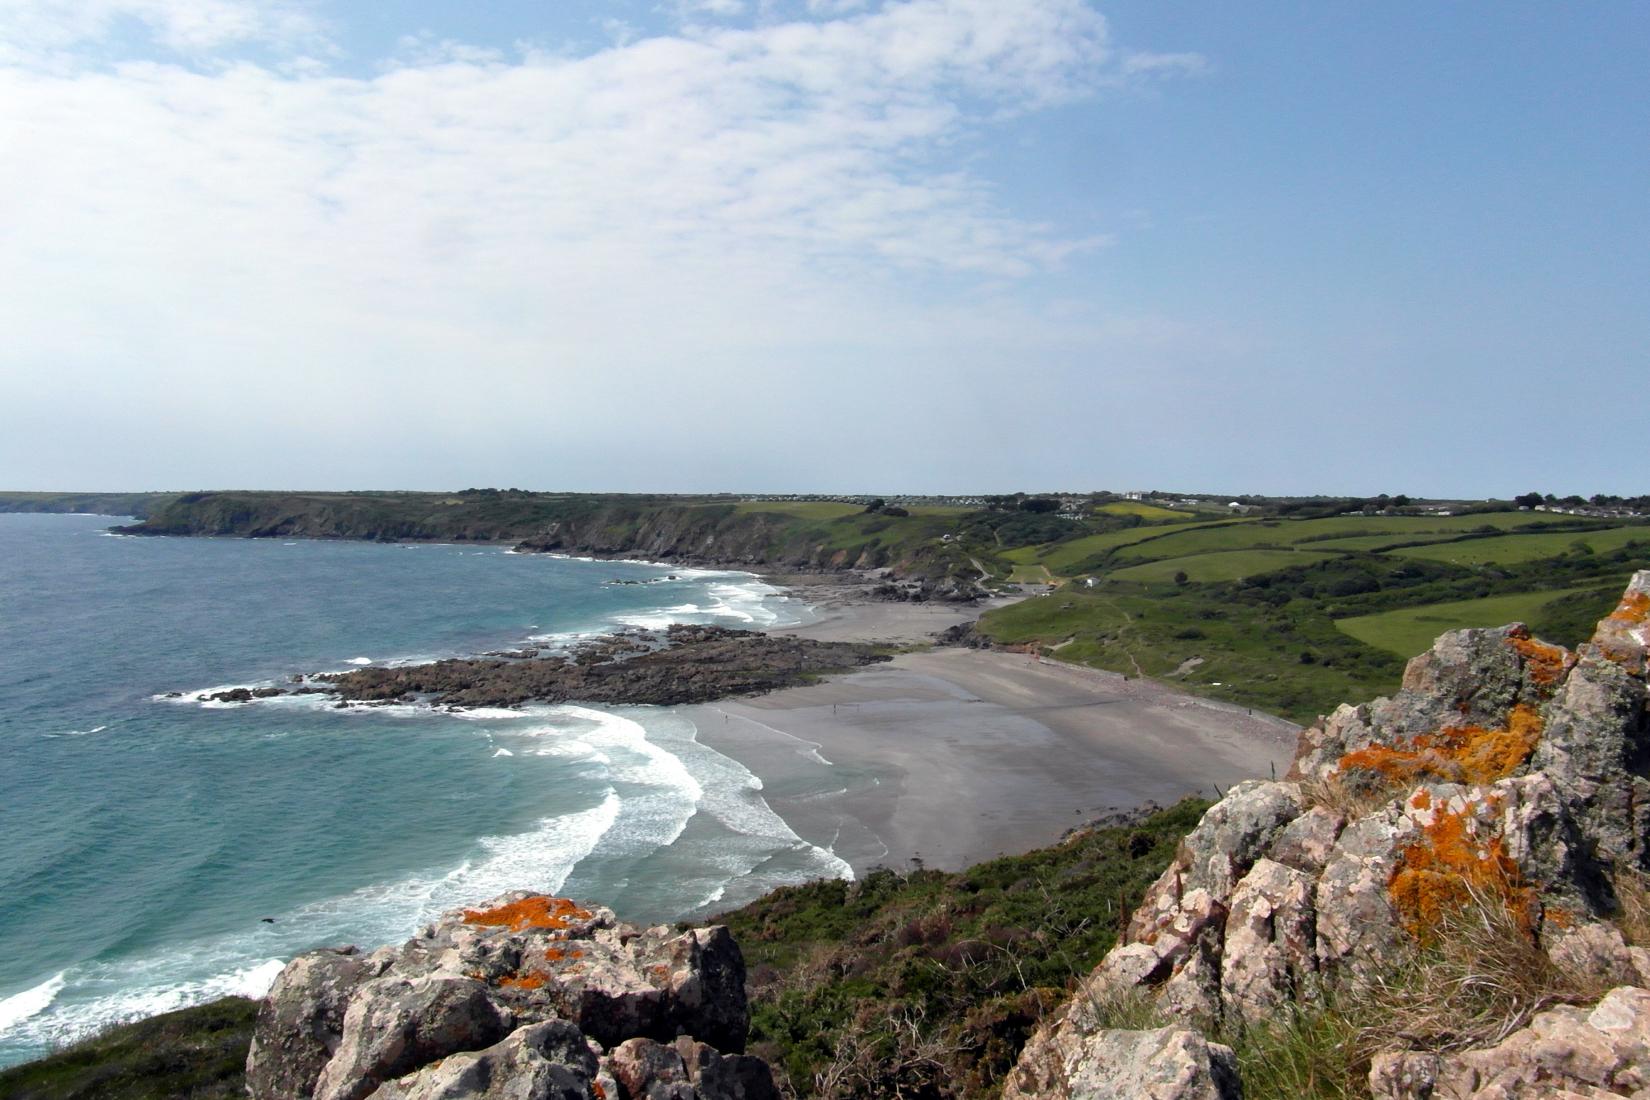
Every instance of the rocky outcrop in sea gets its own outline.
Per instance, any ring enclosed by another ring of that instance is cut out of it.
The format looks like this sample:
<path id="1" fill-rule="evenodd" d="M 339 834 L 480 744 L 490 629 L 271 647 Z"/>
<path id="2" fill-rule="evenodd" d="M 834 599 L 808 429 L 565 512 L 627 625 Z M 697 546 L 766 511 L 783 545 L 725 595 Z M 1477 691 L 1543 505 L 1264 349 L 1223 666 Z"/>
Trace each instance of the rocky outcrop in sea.
<path id="1" fill-rule="evenodd" d="M 1575 653 L 1540 641 L 1520 626 L 1449 633 L 1409 664 L 1399 693 L 1365 705 L 1341 707 L 1302 734 L 1294 766 L 1284 781 L 1240 784 L 1209 810 L 1134 915 L 1121 942 L 1084 981 L 1076 996 L 1026 1047 L 1004 1093 L 1005 1100 L 1077 1097 L 1229 1100 L 1243 1095 L 1235 1052 L 1212 1037 L 1251 1034 L 1326 1010 L 1386 1016 L 1347 1040 L 1385 1044 L 1369 1054 L 1368 1088 L 1377 1100 L 1521 1100 L 1528 1097 L 1650 1097 L 1650 950 L 1627 943 L 1619 925 L 1650 870 L 1650 720 L 1647 716 L 1647 654 L 1650 650 L 1650 570 L 1636 574 L 1617 608 Z M 1160 1027 L 1116 1026 L 1129 1014 L 1153 1017 Z M 1450 965 L 1474 951 L 1470 967 Z"/>
<path id="2" fill-rule="evenodd" d="M 779 1100 L 768 1064 L 742 1053 L 748 1028 L 744 965 L 738 946 L 721 926 L 677 932 L 665 927 L 642 929 L 619 922 L 609 910 L 537 894 L 513 891 L 471 908 L 448 913 L 402 945 L 362 954 L 352 948 L 310 952 L 285 967 L 260 1012 L 246 1073 L 249 1095 L 256 1100 L 663 1100 Z"/>

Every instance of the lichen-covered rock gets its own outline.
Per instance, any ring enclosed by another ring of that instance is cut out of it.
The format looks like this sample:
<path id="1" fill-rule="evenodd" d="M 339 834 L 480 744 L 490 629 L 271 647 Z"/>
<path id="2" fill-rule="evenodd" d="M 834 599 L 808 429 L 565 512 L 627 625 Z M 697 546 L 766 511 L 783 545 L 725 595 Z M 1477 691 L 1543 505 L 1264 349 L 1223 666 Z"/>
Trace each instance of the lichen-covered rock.
<path id="1" fill-rule="evenodd" d="M 519 891 L 446 915 L 398 948 L 385 948 L 366 956 L 323 951 L 300 957 L 285 969 L 260 1016 L 247 1074 L 253 1100 L 362 1100 L 377 1090 L 387 1097 L 511 1096 L 502 1080 L 520 1080 L 521 1096 L 615 1095 L 610 1068 L 583 1060 L 569 1036 L 606 1050 L 639 1038 L 666 1044 L 681 1037 L 707 1045 L 699 1061 L 718 1066 L 710 1078 L 750 1083 L 762 1074 L 720 1053 L 743 1051 L 748 1024 L 742 955 L 726 929 L 639 929 L 621 924 L 607 910 Z"/>
<path id="2" fill-rule="evenodd" d="M 1346 818 L 1343 813 L 1321 806 L 1314 806 L 1286 825 L 1266 855 L 1268 859 L 1315 877 L 1322 872 L 1346 823 Z"/>
<path id="3" fill-rule="evenodd" d="M 1201 889 L 1223 904 L 1242 875 L 1278 840 L 1282 830 L 1304 810 L 1299 785 L 1292 783 L 1251 781 L 1234 786 L 1225 798 L 1207 811 L 1195 829 L 1183 839 L 1173 862 L 1153 886 L 1129 925 L 1129 939 L 1144 939 L 1156 924 L 1171 917 L 1181 898 Z"/>
<path id="4" fill-rule="evenodd" d="M 1392 1052 L 1376 1056 L 1368 1081 L 1375 1100 L 1545 1100 L 1557 1097 L 1597 1098 L 1650 1096 L 1650 991 L 1632 986 L 1613 989 L 1591 1008 L 1561 1006 L 1539 1014 L 1525 1027 L 1494 1047 L 1446 1056 L 1424 1052 Z"/>
<path id="5" fill-rule="evenodd" d="M 370 1094 L 371 1100 L 597 1100 L 602 1095 L 594 1086 L 598 1062 L 579 1029 L 564 1021 L 550 1021 L 519 1028 L 499 1043 L 480 1052 L 455 1055 L 385 1085 Z"/>
<path id="6" fill-rule="evenodd" d="M 633 1039 L 617 1046 L 603 1062 L 618 1087 L 621 1100 L 780 1100 L 769 1066 L 760 1059 L 744 1055 L 725 1055 L 706 1044 L 682 1036 L 671 1046 L 644 1039 Z"/>
<path id="7" fill-rule="evenodd" d="M 1453 934 L 1455 917 L 1485 905 L 1505 910 L 1507 928 L 1544 954 L 1572 998 L 1611 984 L 1638 986 L 1650 975 L 1650 955 L 1605 922 L 1617 909 L 1612 881 L 1650 865 L 1650 571 L 1637 573 L 1618 607 L 1576 653 L 1541 641 L 1522 626 L 1452 632 L 1410 663 L 1394 697 L 1338 709 L 1302 734 L 1287 781 L 1241 784 L 1207 812 L 1130 919 L 1123 938 L 1082 985 L 1078 999 L 1035 1033 L 1015 1071 L 1021 1096 L 1067 1097 L 1079 1052 L 1106 1029 L 1110 1006 L 1144 996 L 1162 1019 L 1247 1026 L 1262 1024 L 1284 1006 L 1324 993 L 1368 991 L 1390 975 L 1393 962 Z M 1580 1025 L 1590 1010 L 1563 1007 L 1537 1018 L 1525 1035 L 1540 1063 L 1500 1078 L 1490 1072 L 1491 1053 L 1395 1052 L 1377 1061 L 1371 1082 L 1385 1096 L 1535 1096 L 1543 1073 L 1579 1095 L 1633 1095 L 1633 1055 L 1609 1028 Z M 1604 1049 L 1627 1059 L 1614 1069 L 1564 1072 L 1562 1050 L 1603 1060 Z M 1620 1017 L 1634 997 L 1619 990 L 1598 1007 L 1600 1022 Z"/>
<path id="8" fill-rule="evenodd" d="M 338 1050 L 320 1074 L 314 1093 L 315 1100 L 362 1100 L 383 1083 L 455 1053 L 487 1047 L 503 1038 L 511 1029 L 511 1014 L 489 996 L 485 984 L 468 978 L 433 975 L 410 980 L 392 975 L 363 984 L 346 1012 Z"/>
<path id="9" fill-rule="evenodd" d="M 1389 807 L 1352 823 L 1340 834 L 1315 888 L 1315 950 L 1321 969 L 1365 973 L 1383 969 L 1401 932 L 1389 885 L 1396 870 L 1402 810 Z"/>
<path id="10" fill-rule="evenodd" d="M 609 1055 L 605 1065 L 619 1085 L 625 1100 L 695 1100 L 695 1094 L 685 1062 L 676 1048 L 647 1039 L 637 1038 L 621 1043 Z"/>
<path id="11" fill-rule="evenodd" d="M 315 951 L 297 958 L 282 971 L 261 1007 L 245 1072 L 251 1095 L 269 1100 L 307 1100 L 313 1093 L 317 1079 L 336 1051 L 343 1029 L 344 1016 L 351 997 L 361 982 L 375 976 L 380 971 L 352 949 Z"/>
<path id="12" fill-rule="evenodd" d="M 1082 1036 L 1079 1040 L 1038 1052 L 1047 1060 L 1029 1064 L 1023 1058 L 1010 1077 L 1002 1100 L 1042 1100 L 1049 1097 L 1070 1097 L 1079 1100 L 1241 1100 L 1235 1056 L 1230 1048 L 1208 1042 L 1197 1031 L 1177 1027 L 1143 1031 L 1101 1030 Z"/>
<path id="13" fill-rule="evenodd" d="M 1260 1022 L 1299 998 L 1316 975 L 1314 886 L 1308 874 L 1265 858 L 1255 865 L 1234 891 L 1225 928 L 1225 965 L 1220 984 L 1226 1006 L 1247 1022 Z"/>

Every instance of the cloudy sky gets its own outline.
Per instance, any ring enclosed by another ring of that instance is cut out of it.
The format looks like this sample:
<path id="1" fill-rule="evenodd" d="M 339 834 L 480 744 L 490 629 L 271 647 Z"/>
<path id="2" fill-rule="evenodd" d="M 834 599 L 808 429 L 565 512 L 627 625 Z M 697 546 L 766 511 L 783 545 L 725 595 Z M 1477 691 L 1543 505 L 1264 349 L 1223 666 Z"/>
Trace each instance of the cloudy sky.
<path id="1" fill-rule="evenodd" d="M 1199 2 L 1168 0 L 520 0 L 467 4 L 382 0 L 0 0 L 0 489 L 517 486 L 549 489 L 985 491 L 1153 487 L 1285 493 L 1382 491 L 1440 495 L 1650 491 L 1640 420 L 1650 372 L 1650 4 Z"/>

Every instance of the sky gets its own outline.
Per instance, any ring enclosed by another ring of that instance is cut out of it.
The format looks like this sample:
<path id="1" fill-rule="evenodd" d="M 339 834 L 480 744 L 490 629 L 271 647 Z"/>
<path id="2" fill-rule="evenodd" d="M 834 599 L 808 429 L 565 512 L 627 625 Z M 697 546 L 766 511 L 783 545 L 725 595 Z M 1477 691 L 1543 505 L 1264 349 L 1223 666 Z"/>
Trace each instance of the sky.
<path id="1" fill-rule="evenodd" d="M 939 493 L 1158 488 L 1235 493 L 1487 496 L 1650 492 L 1641 413 L 1650 383 L 1650 4 L 1064 0 L 501 0 L 487 4 L 322 0 L 0 0 L 0 489 L 366 488 Z"/>

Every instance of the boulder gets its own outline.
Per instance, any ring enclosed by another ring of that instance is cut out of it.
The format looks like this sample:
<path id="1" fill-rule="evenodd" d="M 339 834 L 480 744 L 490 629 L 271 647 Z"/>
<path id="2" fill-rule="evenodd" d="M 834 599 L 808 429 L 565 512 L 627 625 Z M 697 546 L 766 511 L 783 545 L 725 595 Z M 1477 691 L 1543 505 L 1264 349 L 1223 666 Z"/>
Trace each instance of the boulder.
<path id="1" fill-rule="evenodd" d="M 1234 892 L 1226 922 L 1220 995 L 1226 1007 L 1246 1022 L 1259 1023 L 1298 999 L 1316 973 L 1313 882 L 1307 873 L 1264 858 L 1251 869 Z"/>
<path id="2" fill-rule="evenodd" d="M 1591 1008 L 1563 1006 L 1538 1014 L 1528 1026 L 1490 1048 L 1448 1055 L 1396 1051 L 1375 1056 L 1368 1083 L 1375 1100 L 1540 1100 L 1557 1097 L 1590 1098 L 1650 1096 L 1650 991 L 1635 986 L 1613 989 Z"/>
<path id="3" fill-rule="evenodd" d="M 259 1017 L 247 1072 L 253 1100 L 359 1100 L 376 1094 L 389 1098 L 619 1096 L 622 1061 L 596 1060 L 597 1053 L 643 1039 L 659 1048 L 658 1058 L 683 1066 L 680 1082 L 663 1071 L 652 1075 L 666 1091 L 680 1083 L 683 1097 L 765 1097 L 773 1082 L 765 1064 L 742 1056 L 748 1025 L 743 957 L 726 929 L 641 929 L 622 924 L 607 910 L 526 892 L 512 892 L 473 908 L 448 913 L 399 947 L 381 949 L 369 956 L 327 950 L 302 956 L 284 969 Z M 671 1043 L 680 1037 L 696 1057 L 693 1074 Z"/>
<path id="4" fill-rule="evenodd" d="M 285 967 L 261 1005 L 246 1068 L 247 1087 L 251 1095 L 268 1100 L 308 1100 L 324 1067 L 335 1054 L 342 1034 L 345 1012 L 358 985 L 379 972 L 352 948 L 340 950 L 320 950 L 301 956 Z"/>
<path id="5" fill-rule="evenodd" d="M 339 1048 L 320 1074 L 314 1093 L 315 1100 L 362 1100 L 383 1083 L 455 1053 L 491 1046 L 511 1031 L 511 1014 L 490 997 L 485 984 L 468 978 L 432 975 L 411 980 L 395 976 L 380 977 L 362 986 L 346 1011 Z"/>
<path id="6" fill-rule="evenodd" d="M 579 1029 L 564 1021 L 550 1021 L 519 1028 L 499 1043 L 478 1052 L 455 1055 L 381 1087 L 371 1094 L 371 1100 L 598 1100 L 603 1094 L 596 1089 L 597 1060 Z"/>
<path id="7" fill-rule="evenodd" d="M 1049 1097 L 1069 1097 L 1084 1100 L 1241 1100 L 1235 1056 L 1229 1047 L 1208 1042 L 1195 1030 L 1167 1027 L 1153 1030 L 1098 1030 L 1080 1039 L 1040 1051 L 1046 1061 L 1029 1064 L 1023 1059 L 1011 1075 L 1002 1100 L 1042 1100 Z"/>

